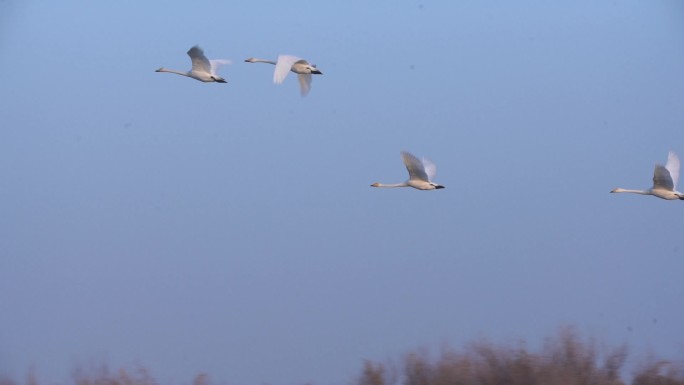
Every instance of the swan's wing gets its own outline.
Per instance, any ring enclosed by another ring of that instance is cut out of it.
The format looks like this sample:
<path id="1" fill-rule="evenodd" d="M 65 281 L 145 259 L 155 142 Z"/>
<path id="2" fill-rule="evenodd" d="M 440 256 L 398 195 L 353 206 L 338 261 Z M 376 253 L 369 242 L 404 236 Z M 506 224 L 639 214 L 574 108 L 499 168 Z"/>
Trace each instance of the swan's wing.
<path id="1" fill-rule="evenodd" d="M 293 64 L 302 59 L 294 56 L 288 55 L 280 55 L 277 60 L 275 69 L 274 74 L 274 83 L 281 84 L 290 71 Z"/>
<path id="2" fill-rule="evenodd" d="M 212 75 L 215 75 L 218 68 L 222 65 L 232 64 L 232 60 L 220 59 L 215 59 L 213 60 L 209 60 Z"/>
<path id="3" fill-rule="evenodd" d="M 670 191 L 674 191 L 674 187 L 673 180 L 671 176 L 670 171 L 664 166 L 657 164 L 654 169 L 653 184 L 653 188 L 659 188 L 664 189 Z"/>
<path id="4" fill-rule="evenodd" d="M 422 161 L 425 171 L 429 181 L 431 182 L 434 178 L 436 174 L 436 166 L 431 160 L 427 158 L 423 158 Z"/>
<path id="5" fill-rule="evenodd" d="M 419 180 L 429 182 L 429 178 L 427 174 L 424 166 L 422 162 L 417 158 L 413 155 L 403 150 L 401 153 L 403 161 L 409 173 L 409 179 L 414 180 Z"/>
<path id="6" fill-rule="evenodd" d="M 302 97 L 306 96 L 309 92 L 311 87 L 312 78 L 312 74 L 298 74 L 298 78 L 300 86 L 301 95 Z"/>
<path id="7" fill-rule="evenodd" d="M 204 54 L 202 49 L 198 46 L 194 46 L 186 53 L 190 56 L 192 63 L 192 71 L 211 73 L 211 64 Z"/>
<path id="8" fill-rule="evenodd" d="M 668 155 L 668 160 L 665 166 L 665 168 L 669 171 L 671 178 L 673 186 L 673 190 L 676 190 L 678 183 L 680 168 L 680 162 L 677 154 L 672 151 L 670 151 Z"/>

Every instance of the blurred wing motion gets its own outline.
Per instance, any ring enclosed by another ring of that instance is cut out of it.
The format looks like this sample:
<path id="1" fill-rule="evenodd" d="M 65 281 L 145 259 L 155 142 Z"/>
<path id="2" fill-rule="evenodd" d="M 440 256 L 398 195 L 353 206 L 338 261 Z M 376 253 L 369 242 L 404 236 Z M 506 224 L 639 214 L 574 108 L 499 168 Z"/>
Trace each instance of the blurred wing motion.
<path id="1" fill-rule="evenodd" d="M 665 168 L 669 171 L 673 187 L 672 190 L 677 190 L 680 168 L 680 162 L 677 154 L 672 151 L 668 152 L 668 160 L 665 166 Z"/>
<path id="2" fill-rule="evenodd" d="M 418 180 L 422 181 L 429 182 L 430 178 L 426 172 L 426 169 L 423 162 L 410 153 L 403 150 L 401 153 L 403 161 L 409 173 L 409 180 Z"/>
<path id="3" fill-rule="evenodd" d="M 273 81 L 277 84 L 281 84 L 289 73 L 291 69 L 294 64 L 302 59 L 295 56 L 287 55 L 280 55 L 277 60 L 275 69 Z"/>
<path id="4" fill-rule="evenodd" d="M 311 74 L 298 74 L 298 80 L 299 80 L 301 96 L 306 96 L 309 92 L 311 88 L 312 76 Z"/>
<path id="5" fill-rule="evenodd" d="M 190 56 L 192 63 L 192 71 L 203 72 L 208 73 L 212 73 L 212 68 L 211 64 L 204 54 L 202 49 L 198 46 L 194 46 L 186 53 Z"/>
<path id="6" fill-rule="evenodd" d="M 232 64 L 232 60 L 220 59 L 216 59 L 212 60 L 209 60 L 211 73 L 215 75 L 217 70 L 221 65 L 225 65 Z"/>
<path id="7" fill-rule="evenodd" d="M 670 171 L 662 165 L 657 164 L 654 169 L 653 184 L 654 189 L 658 188 L 663 189 L 670 191 L 674 191 L 674 186 L 673 181 L 671 177 Z"/>
<path id="8" fill-rule="evenodd" d="M 422 162 L 429 181 L 432 182 L 436 174 L 436 166 L 430 159 L 426 158 L 422 158 Z"/>

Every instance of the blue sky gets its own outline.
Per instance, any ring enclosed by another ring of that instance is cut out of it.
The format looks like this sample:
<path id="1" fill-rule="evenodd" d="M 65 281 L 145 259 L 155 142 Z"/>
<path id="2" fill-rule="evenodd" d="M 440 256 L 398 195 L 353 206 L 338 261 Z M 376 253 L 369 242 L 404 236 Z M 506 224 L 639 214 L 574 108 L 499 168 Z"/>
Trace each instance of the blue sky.
<path id="1" fill-rule="evenodd" d="M 0 372 L 20 378 L 31 365 L 47 381 L 64 381 L 74 365 L 105 361 L 114 367 L 140 362 L 164 383 L 182 383 L 201 371 L 226 384 L 346 384 L 357 374 L 363 360 L 392 358 L 418 346 L 461 345 L 483 336 L 499 342 L 525 340 L 534 345 L 566 324 L 610 344 L 628 343 L 633 353 L 679 358 L 684 354 L 681 220 L 684 204 L 644 196 L 608 194 L 613 187 L 649 188 L 654 164 L 666 160 L 668 149 L 684 154 L 684 5 L 679 1 L 579 1 L 556 4 L 533 1 L 397 1 L 318 3 L 297 6 L 290 2 L 100 2 L 0 1 L 0 176 Z M 278 86 L 272 84 L 272 65 L 243 63 L 250 56 L 275 59 L 278 54 L 294 54 L 315 63 L 324 73 L 314 78 L 310 96 L 301 99 L 294 75 Z M 430 157 L 437 165 L 437 180 L 446 190 L 371 189 L 372 182 L 396 183 L 407 179 L 399 151 Z M 161 66 L 182 70 L 191 68 L 185 52 L 198 43 L 209 57 L 234 60 L 220 71 L 229 84 L 209 84 L 153 71 Z"/>

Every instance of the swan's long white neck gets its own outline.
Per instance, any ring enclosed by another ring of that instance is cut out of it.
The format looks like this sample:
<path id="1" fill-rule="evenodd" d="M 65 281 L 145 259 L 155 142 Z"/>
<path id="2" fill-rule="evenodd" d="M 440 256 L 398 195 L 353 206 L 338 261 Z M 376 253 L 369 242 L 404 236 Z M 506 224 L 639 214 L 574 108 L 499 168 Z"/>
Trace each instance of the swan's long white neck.
<path id="1" fill-rule="evenodd" d="M 652 192 L 649 190 L 641 190 L 627 189 L 617 188 L 613 190 L 610 192 L 617 193 L 634 193 L 644 195 L 652 195 Z"/>
<path id="2" fill-rule="evenodd" d="M 267 63 L 271 64 L 276 65 L 276 62 L 274 61 L 262 59 L 254 58 L 250 58 L 245 61 L 254 63 L 256 62 Z"/>
<path id="3" fill-rule="evenodd" d="M 155 72 L 165 72 L 177 74 L 185 76 L 189 76 L 188 72 L 184 72 L 171 69 L 164 68 L 160 68 Z"/>
<path id="4" fill-rule="evenodd" d="M 398 187 L 407 187 L 409 186 L 408 182 L 401 182 L 403 183 L 392 184 L 388 184 L 376 183 L 371 186 L 375 187 L 393 188 Z"/>

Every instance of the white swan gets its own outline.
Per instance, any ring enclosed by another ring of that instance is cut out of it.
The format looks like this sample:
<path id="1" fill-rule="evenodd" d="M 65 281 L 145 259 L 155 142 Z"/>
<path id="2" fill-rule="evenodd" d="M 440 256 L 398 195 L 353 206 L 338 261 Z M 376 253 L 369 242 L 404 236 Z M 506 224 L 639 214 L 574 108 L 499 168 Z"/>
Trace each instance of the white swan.
<path id="1" fill-rule="evenodd" d="M 156 70 L 156 72 L 167 72 L 185 76 L 204 82 L 209 82 L 228 83 L 225 79 L 217 75 L 216 72 L 218 66 L 232 63 L 228 60 L 208 60 L 199 46 L 194 46 L 186 53 L 190 56 L 192 63 L 192 69 L 186 72 L 178 71 L 162 67 Z"/>
<path id="2" fill-rule="evenodd" d="M 436 173 L 436 165 L 428 159 L 424 158 L 422 160 L 417 158 L 413 155 L 403 150 L 401 153 L 403 161 L 409 173 L 409 179 L 403 183 L 393 184 L 389 184 L 375 183 L 370 186 L 375 187 L 412 187 L 421 190 L 429 190 L 446 188 L 444 186 L 431 182 Z"/>
<path id="3" fill-rule="evenodd" d="M 280 55 L 276 62 L 269 60 L 253 58 L 246 59 L 245 62 L 255 63 L 259 62 L 272 64 L 276 66 L 274 73 L 273 80 L 275 84 L 281 84 L 284 80 L 290 71 L 297 73 L 300 86 L 300 91 L 302 96 L 306 96 L 310 91 L 312 79 L 312 74 L 323 74 L 320 70 L 317 69 L 315 65 L 309 63 L 305 60 L 295 56 L 287 55 Z"/>
<path id="4" fill-rule="evenodd" d="M 665 166 L 658 164 L 655 165 L 653 180 L 653 187 L 647 190 L 634 190 L 618 188 L 613 189 L 610 193 L 633 193 L 645 195 L 652 195 L 663 199 L 672 200 L 684 200 L 684 194 L 676 190 L 679 177 L 680 162 L 678 157 L 674 152 L 670 151 L 668 155 L 668 159 Z"/>

